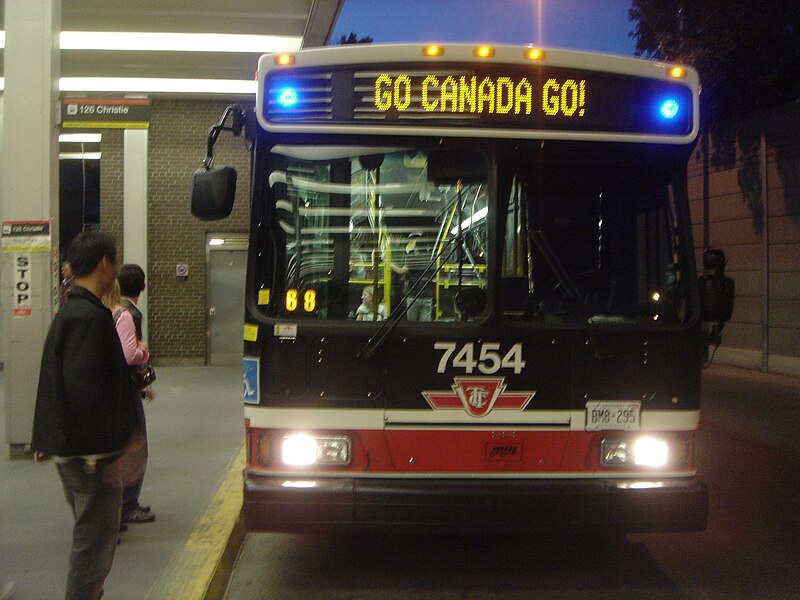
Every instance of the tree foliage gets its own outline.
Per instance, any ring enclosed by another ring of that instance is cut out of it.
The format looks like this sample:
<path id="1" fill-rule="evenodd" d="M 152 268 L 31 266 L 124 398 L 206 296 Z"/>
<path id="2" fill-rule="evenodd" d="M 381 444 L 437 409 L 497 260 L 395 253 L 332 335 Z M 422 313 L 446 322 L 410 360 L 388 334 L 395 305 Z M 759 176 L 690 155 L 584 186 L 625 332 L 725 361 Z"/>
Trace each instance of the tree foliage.
<path id="1" fill-rule="evenodd" d="M 349 36 L 341 35 L 338 41 L 339 45 L 355 44 L 364 43 L 372 43 L 374 39 L 368 36 L 359 39 L 355 32 L 350 32 Z"/>
<path id="2" fill-rule="evenodd" d="M 760 108 L 800 99 L 800 3 L 796 0 L 772 0 L 768 2 L 752 0 L 632 0 L 628 18 L 635 23 L 635 29 L 630 35 L 636 40 L 636 55 L 691 65 L 699 71 L 702 85 L 702 115 L 706 124 L 729 119 Z"/>

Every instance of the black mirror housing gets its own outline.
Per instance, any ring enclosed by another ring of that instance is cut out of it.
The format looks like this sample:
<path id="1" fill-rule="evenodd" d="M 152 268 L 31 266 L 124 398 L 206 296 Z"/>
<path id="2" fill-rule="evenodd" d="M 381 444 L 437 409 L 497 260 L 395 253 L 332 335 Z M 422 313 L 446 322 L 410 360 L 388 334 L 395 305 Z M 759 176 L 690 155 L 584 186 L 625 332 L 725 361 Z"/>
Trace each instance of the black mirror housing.
<path id="1" fill-rule="evenodd" d="M 203 168 L 196 170 L 192 177 L 191 200 L 191 211 L 194 216 L 202 220 L 220 220 L 229 216 L 233 207 L 236 189 L 237 171 L 231 167 L 223 166 L 207 169 Z"/>
<path id="2" fill-rule="evenodd" d="M 731 319 L 734 305 L 735 287 L 732 279 L 724 275 L 724 271 L 727 261 L 723 251 L 714 249 L 707 249 L 704 254 L 704 263 L 707 273 L 699 278 L 699 285 L 701 312 L 701 320 L 707 322 L 717 322 L 724 323 Z"/>
<path id="3" fill-rule="evenodd" d="M 731 319 L 734 305 L 734 281 L 729 277 L 714 275 L 716 276 L 704 276 L 699 279 L 699 284 L 701 311 L 701 320 L 708 322 L 726 322 Z"/>

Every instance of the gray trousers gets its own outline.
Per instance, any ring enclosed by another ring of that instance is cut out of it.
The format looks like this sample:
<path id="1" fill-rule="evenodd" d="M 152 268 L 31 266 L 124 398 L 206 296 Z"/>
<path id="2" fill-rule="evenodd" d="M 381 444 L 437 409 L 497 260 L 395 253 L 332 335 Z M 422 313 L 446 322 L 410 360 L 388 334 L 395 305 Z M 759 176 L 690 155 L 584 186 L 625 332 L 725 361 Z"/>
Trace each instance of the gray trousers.
<path id="1" fill-rule="evenodd" d="M 115 457 L 99 460 L 93 473 L 86 473 L 84 460 L 79 458 L 56 465 L 67 501 L 75 518 L 65 600 L 96 600 L 102 596 L 104 582 L 112 566 L 119 533 L 122 488 L 103 481 L 103 470 Z"/>
<path id="2" fill-rule="evenodd" d="M 432 298 L 419 297 L 413 303 L 411 298 L 407 299 L 406 302 L 409 307 L 405 317 L 411 321 L 431 321 L 433 316 L 433 302 Z"/>

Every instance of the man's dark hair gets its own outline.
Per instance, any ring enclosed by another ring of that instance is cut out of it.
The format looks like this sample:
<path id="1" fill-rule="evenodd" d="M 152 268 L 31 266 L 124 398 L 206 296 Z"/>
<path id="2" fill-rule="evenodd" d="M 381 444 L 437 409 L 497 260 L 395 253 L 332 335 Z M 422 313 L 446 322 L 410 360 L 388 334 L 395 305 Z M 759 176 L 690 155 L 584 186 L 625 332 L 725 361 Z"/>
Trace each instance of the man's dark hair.
<path id="1" fill-rule="evenodd" d="M 112 262 L 116 262 L 117 252 L 114 238 L 107 234 L 99 231 L 85 231 L 78 234 L 71 243 L 67 252 L 67 258 L 69 262 L 74 276 L 79 278 L 87 276 L 94 271 L 103 258 L 107 258 Z"/>
<path id="2" fill-rule="evenodd" d="M 125 264 L 119 269 L 118 278 L 121 295 L 128 297 L 135 297 L 141 294 L 145 287 L 145 274 L 142 268 L 136 264 Z"/>

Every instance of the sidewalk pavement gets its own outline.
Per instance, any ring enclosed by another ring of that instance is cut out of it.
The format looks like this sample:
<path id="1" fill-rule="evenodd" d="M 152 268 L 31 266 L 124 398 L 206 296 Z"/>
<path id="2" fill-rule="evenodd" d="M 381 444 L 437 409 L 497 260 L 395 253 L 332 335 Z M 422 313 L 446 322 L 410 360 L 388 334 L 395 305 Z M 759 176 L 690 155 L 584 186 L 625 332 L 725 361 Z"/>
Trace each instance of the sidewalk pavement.
<path id="1" fill-rule="evenodd" d="M 701 425 L 706 422 L 723 425 L 726 430 L 741 439 L 752 439 L 788 454 L 800 454 L 800 378 L 720 365 L 713 365 L 703 372 L 702 388 L 703 398 L 701 405 Z"/>
<path id="2" fill-rule="evenodd" d="M 210 584 L 238 518 L 241 502 L 241 472 L 243 465 L 243 432 L 241 367 L 157 367 L 156 400 L 146 405 L 150 456 L 140 502 L 151 506 L 157 517 L 151 524 L 130 524 L 116 553 L 114 564 L 105 585 L 105 598 L 112 600 L 201 600 Z M 72 517 L 65 500 L 53 461 L 38 464 L 29 459 L 10 460 L 5 437 L 3 382 L 0 372 L 0 528 L 0 589 L 12 582 L 16 585 L 15 600 L 47 600 L 63 597 L 71 539 Z"/>

